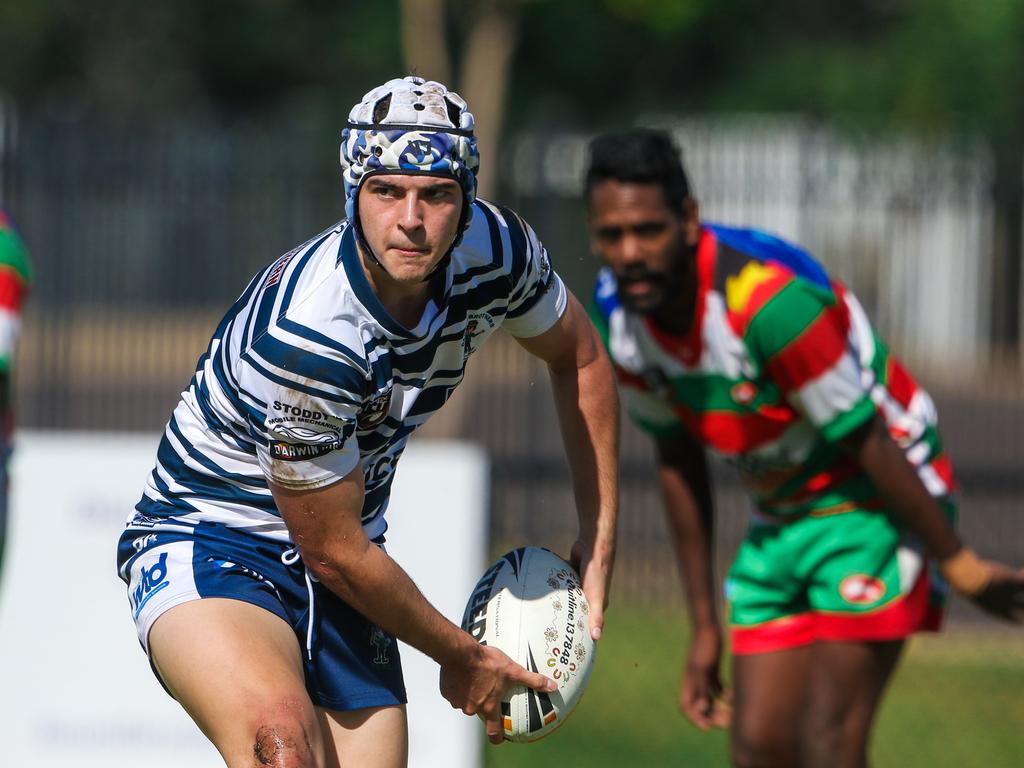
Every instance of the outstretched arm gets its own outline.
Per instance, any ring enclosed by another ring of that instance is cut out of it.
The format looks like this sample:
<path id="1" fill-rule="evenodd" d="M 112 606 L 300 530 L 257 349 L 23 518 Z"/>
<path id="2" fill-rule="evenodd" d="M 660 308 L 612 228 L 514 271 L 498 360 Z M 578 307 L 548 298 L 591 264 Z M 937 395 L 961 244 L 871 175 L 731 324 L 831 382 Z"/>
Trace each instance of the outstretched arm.
<path id="1" fill-rule="evenodd" d="M 955 590 L 992 614 L 1013 621 L 1024 620 L 1024 570 L 1016 570 L 999 563 L 981 560 L 963 544 L 935 501 L 926 489 L 904 453 L 891 438 L 882 420 L 877 415 L 845 439 L 843 445 L 858 461 L 879 490 L 912 532 L 919 537 L 929 553 L 936 558 L 941 572 Z"/>
<path id="2" fill-rule="evenodd" d="M 573 547 L 571 558 L 581 576 L 583 589 L 591 608 L 591 634 L 595 640 L 600 638 L 615 552 L 618 491 L 619 404 L 613 370 L 596 331 L 579 302 L 569 294 L 565 312 L 552 328 L 536 337 L 516 339 L 525 349 L 548 364 L 561 431 L 571 472 L 580 525 L 580 535 Z"/>
<path id="3" fill-rule="evenodd" d="M 382 628 L 430 656 L 441 665 L 441 692 L 450 703 L 467 714 L 478 714 L 485 719 L 488 736 L 493 743 L 502 742 L 501 697 L 508 688 L 519 684 L 547 692 L 557 688 L 553 680 L 526 670 L 496 648 L 479 645 L 473 638 L 438 612 L 425 598 L 404 570 L 364 534 L 360 518 L 363 502 L 363 474 L 359 465 L 345 478 L 325 488 L 299 491 L 271 483 L 274 499 L 308 570 L 325 586 Z"/>
<path id="4" fill-rule="evenodd" d="M 716 608 L 713 568 L 713 506 L 710 479 L 704 449 L 683 431 L 676 436 L 658 439 L 658 478 L 682 574 L 693 635 L 684 668 L 679 697 L 679 705 L 685 715 L 702 731 L 712 727 L 726 727 L 729 723 L 729 710 L 720 699 L 724 689 L 720 676 L 722 634 Z"/>

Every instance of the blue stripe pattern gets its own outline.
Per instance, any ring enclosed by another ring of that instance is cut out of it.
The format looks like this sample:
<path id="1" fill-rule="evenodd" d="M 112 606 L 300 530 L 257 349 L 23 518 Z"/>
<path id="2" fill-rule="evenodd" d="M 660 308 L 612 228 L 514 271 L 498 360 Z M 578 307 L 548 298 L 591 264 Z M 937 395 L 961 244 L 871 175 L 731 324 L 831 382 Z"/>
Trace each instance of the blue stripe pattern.
<path id="1" fill-rule="evenodd" d="M 352 229 L 343 221 L 280 258 L 256 275 L 219 323 L 206 352 L 199 359 L 189 387 L 169 421 L 142 499 L 136 507 L 138 525 L 189 515 L 185 526 L 200 522 L 252 528 L 279 517 L 265 474 L 287 457 L 313 455 L 314 460 L 293 458 L 288 478 L 313 477 L 316 482 L 333 482 L 331 454 L 358 450 L 366 487 L 362 514 L 368 533 L 380 533 L 396 464 L 411 434 L 445 403 L 463 377 L 467 359 L 506 317 L 531 317 L 529 323 L 555 324 L 557 300 L 541 281 L 547 267 L 538 263 L 543 249 L 532 230 L 514 213 L 477 199 L 473 221 L 452 256 L 447 274 L 438 275 L 423 321 L 414 329 L 404 328 L 389 315 L 367 280 Z M 317 451 L 325 423 L 339 436 L 339 446 Z M 308 449 L 275 448 L 282 440 Z"/>

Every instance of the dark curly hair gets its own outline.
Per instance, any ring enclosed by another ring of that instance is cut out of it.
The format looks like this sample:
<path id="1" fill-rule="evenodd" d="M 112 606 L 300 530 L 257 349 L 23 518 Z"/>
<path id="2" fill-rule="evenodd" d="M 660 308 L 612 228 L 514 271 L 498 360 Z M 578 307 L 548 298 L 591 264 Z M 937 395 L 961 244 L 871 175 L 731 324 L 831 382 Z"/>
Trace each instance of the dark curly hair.
<path id="1" fill-rule="evenodd" d="M 585 179 L 584 193 L 588 204 L 593 187 L 608 179 L 624 182 L 657 184 L 663 189 L 667 205 L 675 211 L 680 210 L 685 199 L 691 196 L 690 185 L 681 161 L 680 152 L 668 133 L 661 130 L 641 128 L 636 128 L 626 131 L 598 135 L 589 144 L 590 160 Z"/>

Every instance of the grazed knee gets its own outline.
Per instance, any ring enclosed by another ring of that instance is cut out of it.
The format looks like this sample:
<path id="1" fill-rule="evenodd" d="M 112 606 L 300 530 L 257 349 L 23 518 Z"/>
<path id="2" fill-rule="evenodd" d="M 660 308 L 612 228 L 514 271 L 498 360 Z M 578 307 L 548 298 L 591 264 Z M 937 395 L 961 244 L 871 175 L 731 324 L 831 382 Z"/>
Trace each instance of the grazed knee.
<path id="1" fill-rule="evenodd" d="M 300 722 L 293 721 L 279 721 L 260 726 L 256 731 L 253 748 L 254 768 L 317 768 L 309 734 Z"/>

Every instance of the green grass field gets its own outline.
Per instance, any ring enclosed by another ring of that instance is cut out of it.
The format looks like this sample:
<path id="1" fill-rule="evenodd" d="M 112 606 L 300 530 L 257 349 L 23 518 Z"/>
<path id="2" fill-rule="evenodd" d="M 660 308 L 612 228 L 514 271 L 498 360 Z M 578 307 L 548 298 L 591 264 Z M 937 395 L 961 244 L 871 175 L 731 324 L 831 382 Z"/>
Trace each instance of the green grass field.
<path id="1" fill-rule="evenodd" d="M 663 613 L 628 612 L 616 607 L 610 615 L 589 688 L 577 711 L 562 728 L 537 744 L 485 746 L 487 768 L 569 768 L 580 766 L 720 768 L 728 765 L 726 736 L 721 732 L 702 734 L 684 720 L 675 705 L 685 629 L 683 618 Z M 957 631 L 913 640 L 887 696 L 877 722 L 872 746 L 873 768 L 1019 768 L 1024 765 L 1024 633 Z"/>

